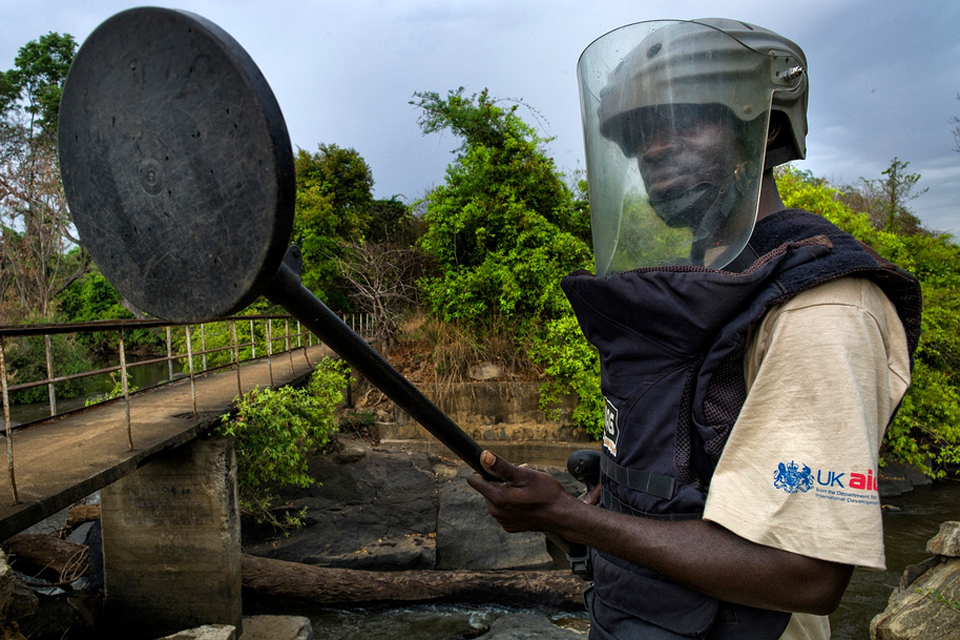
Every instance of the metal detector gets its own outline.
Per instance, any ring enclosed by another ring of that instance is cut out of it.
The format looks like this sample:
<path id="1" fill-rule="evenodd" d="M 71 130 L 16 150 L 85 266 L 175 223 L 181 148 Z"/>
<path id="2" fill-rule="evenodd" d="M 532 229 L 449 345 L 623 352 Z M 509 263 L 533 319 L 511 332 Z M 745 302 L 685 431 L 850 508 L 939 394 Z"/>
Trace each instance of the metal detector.
<path id="1" fill-rule="evenodd" d="M 136 8 L 117 14 L 100 25 L 81 46 L 65 81 L 59 115 L 59 148 L 62 177 L 70 210 L 82 241 L 108 281 L 140 309 L 170 322 L 199 323 L 240 311 L 262 294 L 288 311 L 473 469 L 488 477 L 478 461 L 482 448 L 300 283 L 298 250 L 287 247 L 292 226 L 296 191 L 293 154 L 285 122 L 274 95 L 255 63 L 232 37 L 212 22 L 188 12 L 158 8 Z"/>
<path id="2" fill-rule="evenodd" d="M 59 126 L 60 167 L 69 208 L 84 245 L 108 280 L 133 304 L 158 318 L 178 323 L 200 323 L 240 311 L 261 295 L 282 306 L 470 467 L 492 481 L 478 460 L 483 449 L 300 282 L 300 256 L 296 247 L 287 247 L 293 222 L 296 187 L 292 149 L 284 119 L 272 91 L 252 59 L 232 37 L 212 22 L 192 13 L 160 8 L 136 8 L 117 14 L 100 25 L 81 46 L 66 78 L 60 107 Z M 583 557 L 584 548 L 547 534 L 568 556 Z M 589 452 L 592 468 L 596 466 L 596 452 Z"/>

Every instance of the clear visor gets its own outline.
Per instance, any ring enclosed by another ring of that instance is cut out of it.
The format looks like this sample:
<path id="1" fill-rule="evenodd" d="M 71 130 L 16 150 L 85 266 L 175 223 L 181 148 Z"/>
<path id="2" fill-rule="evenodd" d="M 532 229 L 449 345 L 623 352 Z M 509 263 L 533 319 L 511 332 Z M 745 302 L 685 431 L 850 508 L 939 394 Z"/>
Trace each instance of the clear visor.
<path id="1" fill-rule="evenodd" d="M 776 84 L 776 58 L 751 49 L 716 28 L 696 23 L 657 21 L 624 26 L 598 39 L 583 52 L 578 65 L 594 247 L 598 276 L 652 266 L 693 265 L 720 269 L 728 265 L 745 247 L 756 220 L 771 101 Z"/>

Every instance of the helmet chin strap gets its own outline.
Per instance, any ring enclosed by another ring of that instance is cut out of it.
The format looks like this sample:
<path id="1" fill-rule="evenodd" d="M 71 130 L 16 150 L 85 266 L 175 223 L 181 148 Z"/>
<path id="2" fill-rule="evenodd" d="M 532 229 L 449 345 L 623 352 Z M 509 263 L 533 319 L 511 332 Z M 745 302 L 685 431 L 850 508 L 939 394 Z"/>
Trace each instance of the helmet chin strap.
<path id="1" fill-rule="evenodd" d="M 686 227 L 693 229 L 694 236 L 691 248 L 691 264 L 703 266 L 706 252 L 718 240 L 716 233 L 726 221 L 742 196 L 750 191 L 755 182 L 758 173 L 754 163 L 744 162 L 737 166 L 728 179 L 720 186 L 706 182 L 699 183 L 676 197 L 659 200 L 650 199 L 650 204 L 664 223 L 673 228 Z"/>

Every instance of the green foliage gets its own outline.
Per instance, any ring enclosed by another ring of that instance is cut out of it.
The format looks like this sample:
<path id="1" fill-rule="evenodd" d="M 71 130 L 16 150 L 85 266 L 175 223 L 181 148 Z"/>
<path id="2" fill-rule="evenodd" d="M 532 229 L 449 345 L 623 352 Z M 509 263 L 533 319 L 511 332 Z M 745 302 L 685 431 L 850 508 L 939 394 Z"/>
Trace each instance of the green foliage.
<path id="1" fill-rule="evenodd" d="M 101 320 L 129 319 L 134 317 L 132 313 L 122 305 L 122 296 L 96 268 L 71 283 L 57 298 L 60 320 L 66 322 L 87 322 Z M 124 332 L 125 349 L 130 352 L 157 353 L 164 349 L 163 338 L 158 330 L 140 329 L 132 329 Z M 115 354 L 118 350 L 118 332 L 101 331 L 78 334 L 77 340 L 96 358 L 102 358 L 109 354 Z"/>
<path id="2" fill-rule="evenodd" d="M 4 339 L 4 356 L 9 386 L 48 379 L 46 364 L 46 352 L 44 336 L 23 336 Z M 55 376 L 65 376 L 93 369 L 92 363 L 85 350 L 77 343 L 76 336 L 72 334 L 50 335 L 53 367 Z M 48 396 L 47 387 L 43 385 L 10 393 L 10 404 L 24 404 L 46 401 Z M 85 391 L 85 384 L 83 379 L 58 382 L 55 387 L 58 398 L 68 398 L 81 396 Z"/>
<path id="3" fill-rule="evenodd" d="M 0 110 L 5 111 L 13 106 L 20 98 L 26 102 L 25 109 L 45 133 L 51 134 L 56 132 L 62 86 L 76 51 L 77 43 L 71 35 L 51 32 L 23 46 L 14 60 L 16 67 L 6 72 L 0 80 Z"/>
<path id="4" fill-rule="evenodd" d="M 123 382 L 118 372 L 112 372 L 109 379 L 114 383 L 112 388 L 103 394 L 93 397 L 87 398 L 84 403 L 84 407 L 89 407 L 99 403 L 124 396 L 123 389 Z M 128 394 L 132 394 L 139 390 L 137 386 L 132 384 L 129 372 L 127 375 L 127 390 Z"/>
<path id="5" fill-rule="evenodd" d="M 375 200 L 369 205 L 368 214 L 369 212 L 365 238 L 366 243 L 393 243 L 411 247 L 415 242 L 418 235 L 415 222 L 409 207 L 394 197 L 386 200 Z"/>
<path id="6" fill-rule="evenodd" d="M 902 229 L 896 225 L 878 229 L 871 223 L 869 213 L 855 211 L 846 204 L 840 192 L 823 181 L 791 168 L 778 172 L 778 185 L 785 205 L 819 213 L 899 266 L 911 272 L 920 280 L 924 305 L 920 343 L 916 352 L 911 387 L 904 398 L 896 418 L 887 430 L 882 449 L 883 458 L 917 466 L 933 477 L 943 477 L 947 465 L 960 463 L 960 315 L 960 248 L 946 235 L 937 236 L 927 233 L 898 234 Z"/>
<path id="7" fill-rule="evenodd" d="M 561 337 L 554 322 L 572 318 L 572 311 L 559 286 L 562 276 L 591 265 L 593 255 L 589 247 L 589 216 L 584 202 L 578 202 L 552 160 L 540 148 L 545 141 L 515 113 L 519 105 L 503 108 L 485 92 L 466 97 L 462 88 L 443 97 L 431 92 L 417 94 L 414 104 L 423 111 L 419 122 L 425 134 L 448 129 L 463 140 L 455 162 L 448 167 L 445 182 L 426 197 L 425 231 L 419 242 L 423 252 L 433 261 L 436 271 L 421 280 L 422 300 L 439 320 L 455 323 L 473 333 L 478 344 L 504 331 L 514 338 L 517 352 L 527 352 L 543 367 L 553 366 L 556 356 L 569 361 L 588 348 L 584 338 L 564 335 L 560 343 L 551 342 Z M 552 396 L 562 388 L 574 388 L 588 407 L 595 388 L 584 387 L 585 376 L 552 381 Z M 572 370 L 555 366 L 556 375 L 568 375 Z"/>
<path id="8" fill-rule="evenodd" d="M 362 240 L 371 216 L 373 178 L 370 168 L 354 149 L 344 149 L 334 144 L 320 144 L 316 153 L 299 150 L 295 159 L 297 193 L 293 237 L 303 256 L 303 284 L 335 309 L 343 309 L 348 303 L 337 283 L 338 276 L 337 259 L 341 258 L 343 244 Z"/>
<path id="9" fill-rule="evenodd" d="M 298 516 L 287 514 L 285 522 L 276 519 L 271 510 L 279 487 L 287 485 L 306 487 L 316 482 L 308 473 L 308 456 L 323 448 L 337 428 L 335 409 L 343 403 L 343 389 L 350 383 L 349 368 L 339 360 L 325 359 L 318 366 L 305 388 L 282 387 L 276 390 L 258 388 L 243 395 L 237 403 L 235 412 L 222 418 L 220 433 L 235 438 L 238 470 L 238 486 L 241 508 L 255 516 L 259 522 L 270 522 L 277 525 L 298 524 Z"/>
<path id="10" fill-rule="evenodd" d="M 557 407 L 563 397 L 569 394 L 576 394 L 577 402 L 571 417 L 574 423 L 583 427 L 598 440 L 602 434 L 603 397 L 600 390 L 599 355 L 595 348 L 584 339 L 577 321 L 573 315 L 566 315 L 547 323 L 544 334 L 532 347 L 530 356 L 536 361 L 544 364 L 544 372 L 550 378 L 541 388 L 541 408 L 549 415 L 556 415 Z"/>

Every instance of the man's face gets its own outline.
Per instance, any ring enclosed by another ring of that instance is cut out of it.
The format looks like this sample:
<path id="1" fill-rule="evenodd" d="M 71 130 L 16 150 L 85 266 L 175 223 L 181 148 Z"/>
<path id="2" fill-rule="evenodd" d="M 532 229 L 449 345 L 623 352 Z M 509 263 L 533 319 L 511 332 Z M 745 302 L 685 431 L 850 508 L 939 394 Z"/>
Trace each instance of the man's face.
<path id="1" fill-rule="evenodd" d="M 640 173 L 646 187 L 651 205 L 670 227 L 696 227 L 704 213 L 703 207 L 698 204 L 700 200 L 712 200 L 718 190 L 731 176 L 736 166 L 744 160 L 744 154 L 732 116 L 720 105 L 692 105 L 680 104 L 641 109 L 633 123 L 637 146 L 636 156 Z"/>

